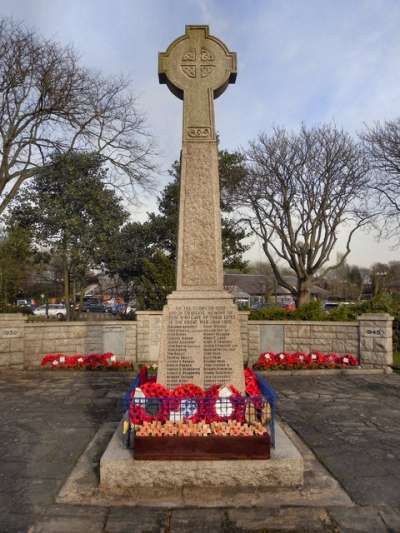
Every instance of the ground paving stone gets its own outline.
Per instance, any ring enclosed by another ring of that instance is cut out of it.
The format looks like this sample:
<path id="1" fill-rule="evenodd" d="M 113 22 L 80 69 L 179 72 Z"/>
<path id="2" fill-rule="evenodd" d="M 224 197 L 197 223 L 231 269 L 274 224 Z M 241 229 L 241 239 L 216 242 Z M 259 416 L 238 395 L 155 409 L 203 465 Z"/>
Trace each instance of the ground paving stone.
<path id="1" fill-rule="evenodd" d="M 35 530 L 34 529 L 36 524 L 40 518 L 40 513 L 28 513 L 19 511 L 21 512 L 15 513 L 0 514 L 0 531 L 3 533 L 23 533 Z"/>
<path id="2" fill-rule="evenodd" d="M 400 374 L 384 375 L 333 377 L 291 376 L 287 377 L 268 375 L 267 380 L 279 391 L 278 412 L 313 450 L 324 465 L 339 480 L 357 504 L 368 505 L 387 503 L 393 505 L 398 504 L 400 496 L 400 477 L 393 475 L 400 472 L 400 458 L 397 454 L 400 422 Z M 309 390 L 331 397 L 331 401 L 324 402 L 323 407 L 314 397 L 310 399 Z M 299 395 L 295 403 L 290 397 L 294 390 Z M 371 460 L 370 450 L 373 450 L 374 461 Z"/>
<path id="3" fill-rule="evenodd" d="M 340 533 L 363 533 L 367 532 L 382 533 L 388 532 L 388 528 L 377 508 L 373 507 L 366 507 L 359 506 L 351 508 L 332 508 L 328 510 L 331 516 L 338 526 Z"/>
<path id="4" fill-rule="evenodd" d="M 233 533 L 248 532 L 269 532 L 281 531 L 327 533 L 335 532 L 335 525 L 326 509 L 321 508 L 283 507 L 272 509 L 241 509 L 228 511 L 229 523 L 229 531 Z"/>
<path id="5" fill-rule="evenodd" d="M 134 376 L 125 374 L 69 372 L 0 372 L 0 396 L 2 404 L 0 415 L 0 441 L 2 453 L 0 460 L 0 532 L 29 532 L 29 533 L 97 531 L 102 533 L 123 531 L 227 531 L 231 533 L 251 531 L 320 531 L 345 532 L 400 531 L 400 436 L 398 431 L 400 419 L 400 375 L 349 375 L 305 376 L 268 375 L 268 380 L 279 393 L 278 413 L 296 432 L 347 491 L 355 506 L 310 505 L 306 507 L 285 505 L 284 499 L 270 507 L 255 507 L 244 509 L 153 509 L 125 507 L 54 504 L 57 494 L 82 452 L 104 424 L 116 424 L 121 416 L 120 400 Z M 97 462 L 102 450 L 97 449 L 92 452 L 93 465 Z M 312 477 L 315 472 L 307 471 L 304 475 Z M 199 527 L 190 529 L 195 521 Z"/>
<path id="6" fill-rule="evenodd" d="M 395 506 L 391 507 L 387 505 L 381 505 L 378 509 L 381 516 L 385 524 L 390 531 L 394 533 L 400 531 L 400 506 Z"/>
<path id="7" fill-rule="evenodd" d="M 149 509 L 126 507 L 112 508 L 108 517 L 106 526 L 105 533 L 118 533 L 132 531 L 139 533 L 157 533 L 170 530 L 171 514 L 171 510 Z M 196 527 L 193 531 L 197 531 Z"/>
<path id="8" fill-rule="evenodd" d="M 208 533 L 209 531 L 218 532 L 234 532 L 235 528 L 231 521 L 228 518 L 228 511 L 221 509 L 208 509 L 207 515 L 203 509 L 183 509 L 181 510 L 175 510 L 171 512 L 170 527 L 171 533 L 185 533 L 191 531 L 195 531 L 201 533 Z"/>

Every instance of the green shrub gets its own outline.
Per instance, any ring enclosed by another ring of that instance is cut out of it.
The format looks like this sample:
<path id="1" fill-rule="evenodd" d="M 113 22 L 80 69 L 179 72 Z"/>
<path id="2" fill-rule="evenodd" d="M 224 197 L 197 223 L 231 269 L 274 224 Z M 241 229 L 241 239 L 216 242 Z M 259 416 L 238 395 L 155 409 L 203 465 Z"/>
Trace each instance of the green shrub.
<path id="1" fill-rule="evenodd" d="M 136 312 L 134 311 L 130 311 L 127 313 L 119 313 L 115 315 L 115 318 L 118 320 L 136 320 Z"/>
<path id="2" fill-rule="evenodd" d="M 331 309 L 330 311 L 326 313 L 325 320 L 334 321 L 344 322 L 349 321 L 353 321 L 357 320 L 357 317 L 364 313 L 363 308 L 363 304 L 357 304 L 353 305 L 340 305 L 339 307 Z"/>
<path id="3" fill-rule="evenodd" d="M 304 304 L 297 309 L 294 313 L 294 319 L 298 320 L 317 321 L 326 320 L 326 314 L 322 308 L 320 301 L 313 301 L 309 303 Z"/>
<path id="4" fill-rule="evenodd" d="M 250 311 L 249 320 L 292 320 L 294 312 L 289 309 L 280 307 L 276 305 L 274 305 L 269 308 L 262 308 L 256 311 L 254 310 Z"/>
<path id="5" fill-rule="evenodd" d="M 0 313 L 20 313 L 26 315 L 32 315 L 32 311 L 30 307 L 24 306 L 20 306 L 12 305 L 5 303 L 0 303 Z"/>

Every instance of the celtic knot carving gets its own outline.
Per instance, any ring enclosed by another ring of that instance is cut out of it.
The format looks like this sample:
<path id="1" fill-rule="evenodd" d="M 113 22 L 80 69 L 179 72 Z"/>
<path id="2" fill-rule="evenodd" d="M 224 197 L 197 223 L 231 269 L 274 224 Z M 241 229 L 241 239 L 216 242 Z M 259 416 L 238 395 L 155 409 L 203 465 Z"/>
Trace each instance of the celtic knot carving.
<path id="1" fill-rule="evenodd" d="M 196 66 L 194 65 L 182 65 L 182 70 L 187 76 L 191 78 L 195 78 L 196 76 Z"/>
<path id="2" fill-rule="evenodd" d="M 191 48 L 186 52 L 185 53 L 182 58 L 182 61 L 195 61 L 196 59 L 196 52 L 195 48 Z"/>
<path id="3" fill-rule="evenodd" d="M 204 61 L 214 61 L 214 57 L 212 53 L 206 49 L 202 47 L 201 52 L 201 60 Z"/>
<path id="4" fill-rule="evenodd" d="M 212 71 L 215 67 L 214 65 L 202 65 L 201 68 L 201 77 L 204 78 L 208 76 Z"/>
<path id="5" fill-rule="evenodd" d="M 200 74 L 200 78 L 205 78 L 210 75 L 212 71 L 215 67 L 215 65 L 209 63 L 214 61 L 214 55 L 208 50 L 204 48 L 200 48 L 200 53 L 197 53 L 195 48 L 191 48 L 183 54 L 181 68 L 184 74 L 190 78 L 194 79 Z"/>

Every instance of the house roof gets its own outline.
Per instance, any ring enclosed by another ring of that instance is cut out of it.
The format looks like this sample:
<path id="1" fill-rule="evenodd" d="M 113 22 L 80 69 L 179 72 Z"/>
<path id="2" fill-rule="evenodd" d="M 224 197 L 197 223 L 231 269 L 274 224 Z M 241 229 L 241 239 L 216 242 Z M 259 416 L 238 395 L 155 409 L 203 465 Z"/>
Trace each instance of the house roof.
<path id="1" fill-rule="evenodd" d="M 224 289 L 228 292 L 236 299 L 246 299 L 250 298 L 250 294 L 241 290 L 238 286 L 234 285 L 226 285 L 225 284 Z"/>

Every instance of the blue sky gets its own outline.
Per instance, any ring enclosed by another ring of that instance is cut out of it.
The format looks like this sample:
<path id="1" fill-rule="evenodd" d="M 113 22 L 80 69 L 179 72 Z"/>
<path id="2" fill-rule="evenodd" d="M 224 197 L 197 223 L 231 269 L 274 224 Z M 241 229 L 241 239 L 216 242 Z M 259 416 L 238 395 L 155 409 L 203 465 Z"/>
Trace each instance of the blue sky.
<path id="1" fill-rule="evenodd" d="M 159 175 L 160 189 L 167 183 L 167 168 L 180 155 L 182 103 L 169 92 L 165 85 L 158 85 L 157 69 L 158 51 L 164 51 L 173 40 L 184 33 L 185 24 L 208 24 L 212 33 L 238 54 L 238 78 L 216 102 L 216 122 L 222 148 L 233 149 L 244 147 L 262 131 L 269 132 L 274 124 L 295 130 L 302 121 L 309 126 L 330 120 L 352 133 L 362 130 L 365 124 L 398 116 L 400 112 L 400 1 L 394 0 L 101 0 L 1 0 L 0 13 L 37 29 L 42 35 L 73 46 L 80 53 L 83 64 L 111 75 L 122 73 L 129 76 L 141 107 L 147 116 L 149 129 L 158 141 L 160 171 Z M 349 263 L 367 266 L 374 262 L 400 259 L 400 253 L 389 249 L 386 243 L 376 244 L 371 236 L 360 232 L 354 243 Z M 147 198 L 145 207 L 133 213 L 133 218 L 141 218 L 146 210 L 154 210 L 154 203 Z M 338 253 L 344 244 L 339 242 Z M 254 250 L 252 257 L 259 257 Z"/>

